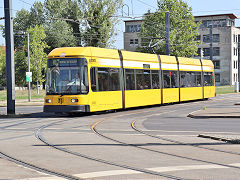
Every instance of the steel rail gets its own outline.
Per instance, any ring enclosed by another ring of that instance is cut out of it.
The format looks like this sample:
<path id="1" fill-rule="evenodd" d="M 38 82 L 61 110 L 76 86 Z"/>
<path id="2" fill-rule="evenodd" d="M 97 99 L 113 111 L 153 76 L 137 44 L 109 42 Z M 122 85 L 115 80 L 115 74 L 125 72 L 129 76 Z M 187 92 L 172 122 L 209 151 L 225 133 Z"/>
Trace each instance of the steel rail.
<path id="1" fill-rule="evenodd" d="M 119 167 L 136 171 L 143 173 L 159 176 L 168 178 L 176 180 L 184 180 L 184 179 L 179 177 L 168 175 L 163 174 L 158 172 L 145 169 L 133 167 L 128 165 L 117 163 L 110 161 L 105 160 L 103 159 L 97 158 L 80 153 L 68 150 L 69 149 L 62 148 L 55 145 L 47 141 L 42 135 L 42 133 L 43 129 L 44 129 L 52 125 L 53 124 L 51 124 L 40 127 L 35 134 L 37 138 L 45 144 L 53 148 L 64 152 L 69 154 L 84 158 L 90 160 L 96 161 L 102 163 Z"/>

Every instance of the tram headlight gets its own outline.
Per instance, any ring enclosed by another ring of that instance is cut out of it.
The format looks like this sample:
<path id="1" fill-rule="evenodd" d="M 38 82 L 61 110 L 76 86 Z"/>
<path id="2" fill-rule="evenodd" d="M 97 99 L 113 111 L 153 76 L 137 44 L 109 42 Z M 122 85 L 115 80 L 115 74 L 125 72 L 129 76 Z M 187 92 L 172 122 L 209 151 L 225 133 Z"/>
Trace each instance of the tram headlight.
<path id="1" fill-rule="evenodd" d="M 51 99 L 46 99 L 45 102 L 47 103 L 51 103 Z"/>
<path id="2" fill-rule="evenodd" d="M 71 102 L 74 103 L 78 102 L 78 99 L 71 99 Z"/>

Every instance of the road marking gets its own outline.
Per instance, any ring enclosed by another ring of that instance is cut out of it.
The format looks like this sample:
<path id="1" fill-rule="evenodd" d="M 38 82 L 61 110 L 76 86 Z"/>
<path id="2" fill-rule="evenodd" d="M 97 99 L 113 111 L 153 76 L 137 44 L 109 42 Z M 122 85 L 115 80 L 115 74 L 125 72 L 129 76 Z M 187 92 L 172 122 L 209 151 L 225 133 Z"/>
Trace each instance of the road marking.
<path id="1" fill-rule="evenodd" d="M 175 166 L 165 167 L 147 168 L 147 170 L 149 170 L 158 172 L 162 172 L 179 171 L 193 170 L 208 169 L 216 169 L 231 168 L 219 165 L 191 165 L 189 166 Z M 79 174 L 75 174 L 74 176 L 81 178 L 93 178 L 109 176 L 120 175 L 126 174 L 124 175 L 137 174 L 142 174 L 142 172 L 140 172 L 132 170 L 114 170 L 110 171 L 104 171 L 87 173 Z M 230 164 L 228 165 L 240 167 L 240 163 L 235 163 L 237 164 Z"/>
<path id="2" fill-rule="evenodd" d="M 216 169 L 229 169 L 230 167 L 223 166 L 219 165 L 189 165 L 185 166 L 176 166 L 162 167 L 148 168 L 145 169 L 149 170 L 154 171 L 162 173 L 162 172 L 181 171 L 193 170 Z M 112 170 L 108 171 L 104 171 L 92 172 L 89 173 L 75 174 L 71 176 L 82 178 L 94 178 L 111 176 L 122 175 L 143 174 L 142 173 L 142 172 L 131 170 Z M 40 177 L 36 178 L 18 179 L 19 180 L 61 180 L 64 178 L 50 176 L 52 177 Z M 240 167 L 240 163 L 236 163 L 227 165 L 232 166 Z"/>

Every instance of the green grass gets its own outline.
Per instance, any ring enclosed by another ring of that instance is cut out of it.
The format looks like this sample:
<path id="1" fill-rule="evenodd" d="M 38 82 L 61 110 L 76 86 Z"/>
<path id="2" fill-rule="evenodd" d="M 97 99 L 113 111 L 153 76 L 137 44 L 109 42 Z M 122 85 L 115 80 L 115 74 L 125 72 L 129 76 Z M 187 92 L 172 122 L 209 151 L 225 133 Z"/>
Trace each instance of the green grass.
<path id="1" fill-rule="evenodd" d="M 15 93 L 15 99 L 17 100 L 24 99 L 28 99 L 28 90 L 16 90 Z M 45 90 L 40 90 L 40 92 L 38 96 L 37 91 L 38 90 L 34 89 L 32 90 L 31 91 L 31 99 L 43 99 L 45 95 Z M 6 90 L 2 90 L 1 92 L 0 90 L 0 100 L 6 100 L 7 98 L 7 94 Z"/>
<path id="2" fill-rule="evenodd" d="M 234 86 L 216 86 L 216 93 L 217 95 L 221 94 L 234 93 L 235 91 Z"/>

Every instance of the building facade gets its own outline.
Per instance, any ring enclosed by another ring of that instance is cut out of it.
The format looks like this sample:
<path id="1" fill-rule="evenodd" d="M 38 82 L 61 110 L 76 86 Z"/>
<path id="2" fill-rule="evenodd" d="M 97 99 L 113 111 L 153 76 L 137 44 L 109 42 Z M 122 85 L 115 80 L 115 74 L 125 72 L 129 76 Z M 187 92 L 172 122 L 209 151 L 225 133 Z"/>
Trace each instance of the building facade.
<path id="1" fill-rule="evenodd" d="M 138 37 L 138 33 L 140 32 L 141 26 L 143 22 L 143 20 L 128 20 L 130 21 L 125 21 L 125 25 L 124 40 L 124 49 L 130 51 L 136 51 L 136 48 L 141 45 L 141 38 Z"/>
<path id="2" fill-rule="evenodd" d="M 234 83 L 238 81 L 238 34 L 240 34 L 240 28 L 235 27 L 235 20 L 237 17 L 233 14 L 218 14 L 220 15 L 195 16 L 195 22 L 201 21 L 202 23 L 199 28 L 198 32 L 199 34 L 198 39 L 202 42 L 199 46 L 198 53 L 198 58 L 203 50 L 203 58 L 210 59 L 210 27 L 212 24 L 213 30 L 213 56 L 212 60 L 214 64 L 215 70 L 215 79 L 216 85 L 234 85 Z"/>
<path id="3" fill-rule="evenodd" d="M 203 52 L 203 59 L 210 59 L 210 26 L 213 26 L 213 61 L 215 69 L 215 77 L 216 85 L 234 85 L 234 83 L 238 81 L 238 40 L 239 42 L 238 36 L 240 33 L 240 28 L 235 26 L 235 21 L 238 17 L 233 14 L 215 14 L 217 15 L 195 16 L 195 21 L 197 22 L 201 21 L 202 22 L 198 30 L 199 36 L 196 38 L 201 41 L 201 42 L 198 48 L 198 55 L 194 58 L 200 58 L 201 52 Z M 136 51 L 136 48 L 141 45 L 141 40 L 138 36 L 138 32 L 140 32 L 141 25 L 143 22 L 143 20 L 132 20 L 130 21 L 125 21 L 124 44 L 124 49 L 130 51 Z"/>

